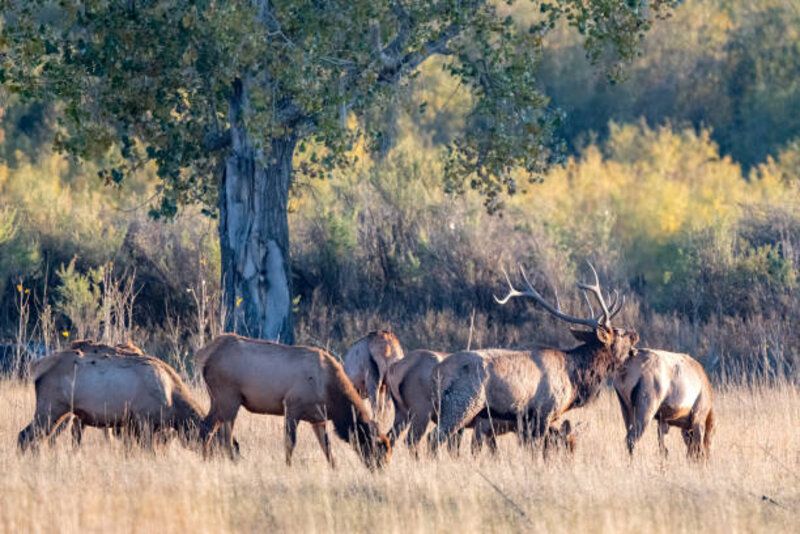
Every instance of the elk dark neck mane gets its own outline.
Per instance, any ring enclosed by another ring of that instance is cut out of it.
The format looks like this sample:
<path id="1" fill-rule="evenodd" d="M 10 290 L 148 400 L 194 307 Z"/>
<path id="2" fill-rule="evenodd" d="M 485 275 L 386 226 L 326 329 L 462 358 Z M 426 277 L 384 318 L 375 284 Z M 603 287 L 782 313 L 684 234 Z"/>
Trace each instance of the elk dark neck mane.
<path id="1" fill-rule="evenodd" d="M 571 407 L 579 407 L 584 406 L 595 399 L 599 394 L 606 379 L 615 369 L 615 363 L 611 349 L 599 343 L 587 343 L 566 352 L 570 379 L 576 390 L 576 396 Z"/>

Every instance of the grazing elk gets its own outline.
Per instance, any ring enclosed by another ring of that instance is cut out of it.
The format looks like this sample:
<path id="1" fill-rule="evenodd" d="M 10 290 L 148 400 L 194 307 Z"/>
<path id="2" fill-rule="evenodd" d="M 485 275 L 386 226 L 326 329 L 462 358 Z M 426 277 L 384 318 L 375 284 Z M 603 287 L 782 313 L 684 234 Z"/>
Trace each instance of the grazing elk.
<path id="1" fill-rule="evenodd" d="M 170 429 L 177 431 L 186 443 L 199 426 L 203 417 L 188 388 L 174 369 L 161 360 L 137 352 L 84 342 L 80 349 L 70 349 L 33 362 L 32 371 L 36 393 L 36 411 L 32 422 L 19 433 L 18 444 L 23 451 L 34 445 L 44 436 L 48 436 L 72 415 L 77 421 L 73 429 L 75 439 L 80 442 L 80 431 L 85 426 L 114 429 L 126 436 L 139 439 L 145 446 L 152 446 L 154 436 L 163 436 Z"/>
<path id="2" fill-rule="evenodd" d="M 281 415 L 285 416 L 285 447 L 286 461 L 289 466 L 296 441 L 297 426 L 300 421 L 309 422 L 330 465 L 335 466 L 326 426 L 328 420 L 332 421 L 337 436 L 352 443 L 368 468 L 382 467 L 391 457 L 391 447 L 387 438 L 379 433 L 363 402 L 338 361 L 326 351 L 317 348 L 285 345 L 227 334 L 218 337 L 199 352 L 196 357 L 211 398 L 211 408 L 201 427 L 201 438 L 207 451 L 213 435 L 218 432 L 231 457 L 235 457 L 235 447 L 232 435 L 234 422 L 240 406 L 259 414 Z"/>
<path id="3" fill-rule="evenodd" d="M 546 301 L 532 285 L 521 266 L 520 271 L 527 288 L 521 291 L 514 288 L 506 273 L 509 291 L 503 299 L 496 299 L 501 305 L 517 297 L 531 298 L 556 317 L 569 323 L 590 327 L 589 331 L 571 329 L 572 335 L 582 343 L 570 350 L 543 347 L 530 350 L 489 349 L 456 353 L 443 360 L 434 371 L 438 378 L 435 388 L 438 398 L 439 420 L 434 439 L 438 445 L 479 418 L 516 422 L 526 441 L 537 443 L 558 431 L 557 421 L 566 411 L 585 405 L 596 398 L 606 379 L 625 362 L 638 339 L 637 332 L 613 327 L 610 322 L 623 306 L 619 298 L 609 308 L 604 299 L 596 272 L 590 264 L 594 277 L 594 284 L 578 283 L 578 288 L 596 299 L 602 311 L 598 317 L 582 318 L 569 315 Z"/>
<path id="4" fill-rule="evenodd" d="M 363 399 L 367 398 L 374 417 L 379 420 L 388 409 L 388 397 L 386 383 L 386 375 L 389 368 L 393 363 L 401 361 L 404 357 L 404 352 L 396 335 L 387 330 L 380 330 L 368 334 L 353 344 L 344 356 L 344 370 Z"/>
<path id="5" fill-rule="evenodd" d="M 614 382 L 627 432 L 626 443 L 631 456 L 636 444 L 643 434 L 651 420 L 655 419 L 657 423 L 659 448 L 666 457 L 668 451 L 663 441 L 671 425 L 681 428 L 689 457 L 695 459 L 708 458 L 715 419 L 712 405 L 713 399 L 711 384 L 702 366 L 689 355 L 645 348 L 636 350 L 618 372 Z"/>
<path id="6" fill-rule="evenodd" d="M 113 346 L 98 342 L 93 340 L 86 339 L 73 341 L 70 345 L 71 349 L 80 351 L 85 355 L 130 355 L 128 356 L 138 355 L 143 356 L 144 352 L 138 347 L 129 341 Z M 74 446 L 80 446 L 83 436 L 84 426 L 80 419 L 72 415 L 64 418 L 62 422 L 53 431 L 50 436 L 50 443 L 53 444 L 58 436 L 69 427 L 71 430 L 72 440 Z M 114 435 L 117 437 L 122 437 L 124 433 L 124 429 L 120 426 L 103 428 L 106 439 Z"/>

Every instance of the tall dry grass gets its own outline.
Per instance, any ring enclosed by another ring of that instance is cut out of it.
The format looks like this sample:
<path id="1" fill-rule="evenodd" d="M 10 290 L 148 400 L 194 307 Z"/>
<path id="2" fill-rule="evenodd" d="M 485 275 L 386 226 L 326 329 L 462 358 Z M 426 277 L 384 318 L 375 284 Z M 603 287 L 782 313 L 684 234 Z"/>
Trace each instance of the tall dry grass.
<path id="1" fill-rule="evenodd" d="M 665 461 L 658 455 L 654 429 L 649 429 L 633 461 L 628 461 L 616 399 L 605 393 L 594 406 L 573 412 L 572 419 L 585 422 L 574 460 L 558 459 L 547 464 L 517 446 L 513 437 L 502 437 L 500 455 L 471 457 L 464 446 L 460 458 L 412 460 L 404 449 L 397 450 L 390 466 L 382 473 L 370 474 L 346 445 L 336 441 L 337 470 L 329 470 L 308 427 L 302 426 L 293 468 L 284 466 L 280 418 L 243 414 L 235 427 L 244 457 L 238 464 L 221 460 L 206 461 L 175 443 L 157 453 L 124 450 L 118 442 L 106 442 L 97 431 L 89 431 L 84 446 L 75 452 L 64 435 L 54 448 L 44 447 L 38 455 L 18 456 L 14 446 L 17 432 L 27 423 L 33 411 L 33 386 L 1 381 L 0 398 L 4 407 L 0 421 L 0 529 L 6 532 L 157 532 L 302 531 L 325 532 L 368 531 L 395 532 L 451 531 L 660 532 L 708 532 L 797 531 L 800 511 L 800 390 L 795 386 L 726 388 L 717 397 L 719 424 L 709 465 L 695 466 L 685 459 L 679 432 L 667 436 L 672 455 Z"/>

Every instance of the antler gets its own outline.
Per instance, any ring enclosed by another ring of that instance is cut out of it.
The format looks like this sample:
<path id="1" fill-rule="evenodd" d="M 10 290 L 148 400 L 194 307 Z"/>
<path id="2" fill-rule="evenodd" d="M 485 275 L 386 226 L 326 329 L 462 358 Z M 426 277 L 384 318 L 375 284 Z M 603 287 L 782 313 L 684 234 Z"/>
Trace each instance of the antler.
<path id="1" fill-rule="evenodd" d="M 610 307 L 607 305 L 603 296 L 597 272 L 591 262 L 587 260 L 587 264 L 591 270 L 594 277 L 594 284 L 577 283 L 577 286 L 584 291 L 593 294 L 601 308 L 602 313 L 596 317 L 602 325 L 609 326 L 611 319 L 618 314 L 621 310 L 624 303 L 624 295 L 621 299 L 617 290 L 614 291 L 614 301 Z"/>
<path id="2" fill-rule="evenodd" d="M 592 264 L 587 262 L 594 276 L 594 283 L 590 284 L 578 281 L 577 287 L 582 290 L 592 318 L 579 318 L 562 312 L 558 299 L 555 307 L 545 300 L 532 284 L 521 264 L 517 267 L 528 289 L 520 291 L 514 287 L 505 269 L 501 269 L 509 286 L 508 294 L 502 299 L 495 296 L 495 300 L 501 305 L 507 303 L 512 297 L 529 297 L 533 299 L 553 315 L 567 322 L 588 326 L 595 329 L 601 325 L 610 326 L 611 319 L 618 314 L 624 303 L 624 296 L 620 297 L 618 291 L 614 290 L 614 299 L 610 308 L 606 303 L 600 284 L 598 275 Z M 601 309 L 601 313 L 596 316 L 586 293 L 591 293 L 595 298 Z"/>
<path id="3" fill-rule="evenodd" d="M 518 297 L 529 297 L 533 299 L 543 307 L 550 313 L 558 318 L 571 323 L 597 328 L 600 324 L 599 320 L 592 318 L 586 319 L 572 316 L 565 313 L 560 309 L 560 306 L 555 307 L 544 299 L 538 292 L 529 280 L 525 271 L 520 263 L 519 269 L 523 279 L 528 289 L 521 291 L 516 289 L 513 285 L 508 274 L 504 268 L 502 271 L 508 284 L 509 290 L 506 296 L 501 299 L 494 295 L 495 301 L 502 305 L 508 302 L 511 298 Z"/>

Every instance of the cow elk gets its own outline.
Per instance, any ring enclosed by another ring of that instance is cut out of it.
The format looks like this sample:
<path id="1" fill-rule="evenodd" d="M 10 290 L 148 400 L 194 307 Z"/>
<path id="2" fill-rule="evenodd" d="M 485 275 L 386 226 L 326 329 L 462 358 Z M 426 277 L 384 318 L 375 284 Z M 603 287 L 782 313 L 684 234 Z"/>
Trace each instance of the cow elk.
<path id="1" fill-rule="evenodd" d="M 421 349 L 410 352 L 405 358 L 393 363 L 387 373 L 386 381 L 393 401 L 395 413 L 394 423 L 389 434 L 390 440 L 393 444 L 405 430 L 405 441 L 415 458 L 419 455 L 418 444 L 425 435 L 431 422 L 436 422 L 435 405 L 433 389 L 433 370 L 448 355 L 444 353 Z M 452 451 L 457 450 L 460 440 L 460 432 L 447 443 Z"/>
<path id="2" fill-rule="evenodd" d="M 35 445 L 45 436 L 49 436 L 69 418 L 74 416 L 73 435 L 78 443 L 82 428 L 86 426 L 111 429 L 124 436 L 138 439 L 143 445 L 152 446 L 154 437 L 165 437 L 170 430 L 176 431 L 186 444 L 195 435 L 203 416 L 188 387 L 173 368 L 164 362 L 136 351 L 87 342 L 77 347 L 35 361 L 32 370 L 36 394 L 36 410 L 32 422 L 19 433 L 18 444 L 23 451 Z"/>
<path id="3" fill-rule="evenodd" d="M 688 355 L 658 350 L 642 348 L 635 351 L 615 377 L 614 382 L 627 432 L 626 443 L 631 456 L 635 446 L 652 420 L 657 422 L 659 448 L 665 456 L 667 450 L 664 440 L 671 426 L 680 427 L 689 458 L 699 460 L 708 458 L 715 421 L 712 389 L 708 378 L 700 363 Z"/>
<path id="4" fill-rule="evenodd" d="M 506 273 L 509 293 L 497 302 L 502 305 L 514 298 L 530 298 L 554 316 L 566 322 L 590 328 L 586 330 L 570 329 L 581 344 L 569 350 L 542 347 L 528 350 L 487 349 L 456 353 L 443 360 L 434 371 L 438 378 L 436 388 L 439 417 L 434 441 L 440 445 L 455 433 L 481 418 L 516 423 L 525 442 L 536 444 L 560 433 L 559 420 L 569 410 L 586 405 L 596 398 L 607 378 L 623 365 L 638 339 L 637 332 L 611 326 L 612 320 L 622 307 L 622 299 L 616 298 L 610 307 L 606 304 L 596 271 L 589 265 L 595 278 L 593 284 L 577 283 L 578 289 L 595 298 L 602 312 L 596 317 L 583 318 L 569 315 L 545 300 L 535 288 L 521 266 L 520 272 L 526 285 L 524 290 L 515 289 Z"/>
<path id="5" fill-rule="evenodd" d="M 201 427 L 201 437 L 207 452 L 214 434 L 221 433 L 221 440 L 231 457 L 235 457 L 236 449 L 232 434 L 235 420 L 241 406 L 256 414 L 284 415 L 285 421 L 284 433 L 286 461 L 289 466 L 296 443 L 297 427 L 300 421 L 309 422 L 330 465 L 335 466 L 326 426 L 328 420 L 332 421 L 336 435 L 343 440 L 351 442 L 365 464 L 371 469 L 385 465 L 391 456 L 391 447 L 387 438 L 379 432 L 366 407 L 338 360 L 324 350 L 311 347 L 291 346 L 224 333 L 196 354 L 196 360 L 201 369 L 211 400 L 210 410 Z"/>
<path id="6" fill-rule="evenodd" d="M 433 385 L 439 382 L 434 375 L 434 370 L 449 354 L 423 349 L 419 349 L 408 353 L 405 358 L 393 363 L 387 373 L 386 380 L 395 408 L 395 417 L 393 426 L 388 436 L 393 445 L 405 430 L 405 442 L 416 459 L 419 455 L 419 443 L 426 434 L 430 423 L 437 423 L 436 403 Z M 516 425 L 511 422 L 476 418 L 470 426 L 473 430 L 472 453 L 479 452 L 484 442 L 488 443 L 491 451 L 496 451 L 496 435 L 516 431 Z M 448 441 L 448 447 L 451 453 L 456 453 L 460 445 L 463 429 Z"/>
<path id="7" fill-rule="evenodd" d="M 401 361 L 404 357 L 404 352 L 396 335 L 389 330 L 380 330 L 368 334 L 353 344 L 344 356 L 344 370 L 363 399 L 368 399 L 373 416 L 377 419 L 382 419 L 389 409 L 386 376 L 389 368 L 393 363 Z"/>

